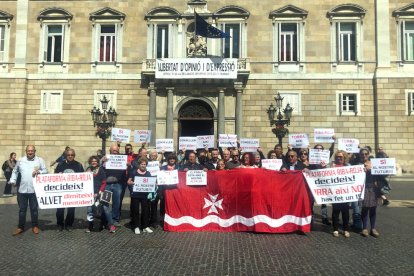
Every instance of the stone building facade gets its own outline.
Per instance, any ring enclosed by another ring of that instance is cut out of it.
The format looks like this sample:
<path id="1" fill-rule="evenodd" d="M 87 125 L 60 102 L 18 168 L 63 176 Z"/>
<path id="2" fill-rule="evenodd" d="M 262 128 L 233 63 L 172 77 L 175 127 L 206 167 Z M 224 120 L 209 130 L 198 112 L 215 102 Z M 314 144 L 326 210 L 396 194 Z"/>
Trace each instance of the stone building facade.
<path id="1" fill-rule="evenodd" d="M 271 130 L 266 111 L 278 91 L 295 108 L 289 129 L 290 133 L 308 133 L 312 142 L 314 128 L 334 128 L 338 138 L 358 138 L 362 146 L 383 147 L 406 171 L 414 171 L 414 161 L 408 155 L 414 147 L 414 8 L 414 2 L 401 0 L 353 1 L 281 1 L 219 0 L 196 1 L 186 0 L 134 1 L 130 0 L 110 1 L 58 1 L 16 0 L 1 1 L 0 12 L 0 155 L 4 160 L 12 150 L 22 155 L 26 144 L 35 143 L 40 154 L 50 163 L 58 156 L 66 145 L 74 147 L 80 160 L 85 160 L 100 147 L 100 140 L 96 137 L 89 112 L 104 94 L 119 114 L 116 126 L 133 130 L 152 129 L 154 138 L 173 138 L 176 142 L 179 136 L 203 134 L 234 133 L 243 138 L 259 138 L 261 147 L 266 151 L 272 149 L 277 140 Z M 194 31 L 194 9 L 210 24 L 233 35 L 231 39 L 206 39 L 207 56 L 237 58 L 238 70 L 237 79 L 156 79 L 155 59 L 186 58 L 188 54 L 188 45 Z"/>

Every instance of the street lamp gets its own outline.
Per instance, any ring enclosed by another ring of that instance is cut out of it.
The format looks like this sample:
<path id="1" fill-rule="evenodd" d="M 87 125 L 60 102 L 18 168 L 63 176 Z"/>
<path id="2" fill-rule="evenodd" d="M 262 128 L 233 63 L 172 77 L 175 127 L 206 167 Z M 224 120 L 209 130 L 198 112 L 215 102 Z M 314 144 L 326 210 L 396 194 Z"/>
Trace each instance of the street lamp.
<path id="1" fill-rule="evenodd" d="M 102 139 L 102 155 L 105 155 L 106 139 L 110 136 L 111 132 L 111 128 L 115 126 L 117 117 L 117 112 L 111 106 L 108 111 L 107 109 L 109 101 L 105 96 L 100 100 L 102 108 L 102 111 L 94 106 L 92 110 L 90 111 L 94 127 L 97 127 L 97 131 L 96 135 Z"/>
<path id="2" fill-rule="evenodd" d="M 282 140 L 284 136 L 288 133 L 288 129 L 284 125 L 289 126 L 292 115 L 293 109 L 288 102 L 287 106 L 282 110 L 283 103 L 283 96 L 282 98 L 279 92 L 274 98 L 276 102 L 276 108 L 272 102 L 267 110 L 268 118 L 270 122 L 270 126 L 276 125 L 272 130 L 272 131 L 276 136 L 280 145 L 282 145 Z M 276 114 L 277 112 L 277 117 Z M 275 118 L 276 115 L 276 119 Z"/>

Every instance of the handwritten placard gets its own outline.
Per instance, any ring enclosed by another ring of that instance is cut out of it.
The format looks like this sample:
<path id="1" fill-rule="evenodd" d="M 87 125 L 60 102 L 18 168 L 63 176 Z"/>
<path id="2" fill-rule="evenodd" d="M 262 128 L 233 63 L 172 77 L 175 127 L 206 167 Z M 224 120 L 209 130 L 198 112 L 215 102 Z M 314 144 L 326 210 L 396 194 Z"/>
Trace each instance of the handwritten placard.
<path id="1" fill-rule="evenodd" d="M 206 172 L 202 170 L 190 170 L 186 172 L 186 184 L 189 185 L 207 185 L 207 172 Z"/>
<path id="2" fill-rule="evenodd" d="M 219 134 L 219 147 L 237 147 L 237 135 L 233 134 Z"/>
<path id="3" fill-rule="evenodd" d="M 359 153 L 359 141 L 358 139 L 348 138 L 342 138 L 338 139 L 338 148 L 339 150 L 343 150 L 348 153 Z"/>
<path id="4" fill-rule="evenodd" d="M 240 139 L 240 146 L 243 152 L 256 152 L 259 147 L 259 139 L 253 139 L 244 138 Z"/>
<path id="5" fill-rule="evenodd" d="M 167 171 L 162 170 L 158 172 L 157 177 L 157 184 L 160 185 L 175 185 L 179 183 L 178 172 L 178 170 L 175 170 Z"/>
<path id="6" fill-rule="evenodd" d="M 371 171 L 372 175 L 395 175 L 396 173 L 396 162 L 395 158 L 372 158 L 371 161 L 372 168 Z"/>
<path id="7" fill-rule="evenodd" d="M 334 129 L 314 129 L 314 139 L 315 143 L 333 143 L 334 141 L 333 137 L 335 134 L 335 133 Z"/>
<path id="8" fill-rule="evenodd" d="M 120 142 L 129 143 L 131 130 L 128 129 L 112 128 L 111 133 L 111 141 L 115 141 Z"/>
<path id="9" fill-rule="evenodd" d="M 107 155 L 108 160 L 106 161 L 105 166 L 106 169 L 121 170 L 126 170 L 127 166 L 127 160 L 128 156 L 126 155 L 109 155 L 111 154 Z"/>
<path id="10" fill-rule="evenodd" d="M 179 140 L 179 150 L 196 150 L 197 148 L 197 137 L 180 137 Z"/>
<path id="11" fill-rule="evenodd" d="M 289 144 L 294 148 L 306 148 L 309 146 L 309 142 L 308 135 L 303 133 L 299 134 L 289 134 Z"/>
<path id="12" fill-rule="evenodd" d="M 326 163 L 324 164 L 329 164 L 330 156 L 330 151 L 328 150 L 310 149 L 309 152 L 309 164 L 314 164 L 318 165 L 322 162 Z"/>
<path id="13" fill-rule="evenodd" d="M 160 163 L 157 161 L 149 161 L 147 167 L 147 171 L 149 171 L 152 177 L 153 176 L 157 176 L 157 174 L 160 170 Z"/>
<path id="14" fill-rule="evenodd" d="M 276 171 L 280 170 L 280 169 L 283 164 L 283 160 L 281 159 L 262 159 L 262 168 L 268 169 L 271 170 L 276 170 Z"/>
<path id="15" fill-rule="evenodd" d="M 134 133 L 134 143 L 149 143 L 151 139 L 151 130 L 135 130 Z"/>
<path id="16" fill-rule="evenodd" d="M 156 139 L 156 150 L 159 152 L 163 151 L 166 152 L 173 152 L 174 150 L 173 143 L 173 139 Z"/>
<path id="17" fill-rule="evenodd" d="M 155 177 L 145 177 L 135 176 L 134 181 L 133 192 L 142 193 L 144 193 L 155 192 L 157 178 Z"/>
<path id="18" fill-rule="evenodd" d="M 203 149 L 207 147 L 208 148 L 214 148 L 215 146 L 214 147 L 215 142 L 214 135 L 206 135 L 204 136 L 197 136 L 197 149 Z"/>

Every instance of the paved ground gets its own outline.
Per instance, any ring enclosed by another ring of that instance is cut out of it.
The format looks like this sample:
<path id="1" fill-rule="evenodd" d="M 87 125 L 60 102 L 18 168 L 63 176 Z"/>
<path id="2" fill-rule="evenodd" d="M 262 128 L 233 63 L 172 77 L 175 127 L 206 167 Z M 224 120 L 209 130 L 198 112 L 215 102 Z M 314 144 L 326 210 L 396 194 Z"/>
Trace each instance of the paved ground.
<path id="1" fill-rule="evenodd" d="M 135 235 L 129 228 L 121 227 L 114 236 L 106 232 L 84 233 L 85 224 L 85 208 L 76 209 L 77 224 L 73 232 L 56 232 L 54 211 L 40 210 L 40 225 L 42 232 L 37 236 L 28 231 L 17 237 L 11 235 L 16 226 L 18 209 L 14 198 L 0 199 L 0 219 L 2 223 L 0 229 L 0 275 L 414 275 L 414 178 L 405 178 L 392 179 L 391 206 L 378 208 L 378 229 L 382 235 L 377 239 L 372 237 L 364 238 L 353 232 L 349 239 L 342 237 L 336 238 L 332 237 L 330 228 L 317 223 L 316 230 L 306 236 L 294 234 L 214 233 L 209 232 L 187 233 L 169 233 L 158 229 L 152 234 Z M 124 211 L 123 224 L 128 222 L 127 205 Z M 4 188 L 0 184 L 0 193 Z"/>

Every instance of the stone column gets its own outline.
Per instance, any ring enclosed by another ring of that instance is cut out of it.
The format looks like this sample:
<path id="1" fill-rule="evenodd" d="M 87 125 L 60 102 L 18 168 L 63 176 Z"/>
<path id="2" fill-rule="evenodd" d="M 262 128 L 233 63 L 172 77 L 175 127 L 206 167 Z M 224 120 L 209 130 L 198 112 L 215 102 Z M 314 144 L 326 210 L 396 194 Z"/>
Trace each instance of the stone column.
<path id="1" fill-rule="evenodd" d="M 376 5 L 375 11 L 376 13 L 375 18 L 376 34 L 377 56 L 377 68 L 386 67 L 390 67 L 390 28 L 389 19 L 391 15 L 390 13 L 389 0 L 377 0 L 375 5 Z"/>
<path id="2" fill-rule="evenodd" d="M 224 134 L 225 132 L 225 100 L 224 89 L 222 88 L 219 89 L 218 98 L 218 134 Z"/>
<path id="3" fill-rule="evenodd" d="M 243 90 L 241 86 L 237 86 L 239 87 L 236 87 L 236 94 L 235 121 L 235 131 L 238 137 L 238 139 L 242 137 L 243 113 Z"/>
<path id="4" fill-rule="evenodd" d="M 156 136 L 156 88 L 151 85 L 149 89 L 149 94 L 150 98 L 149 103 L 149 130 L 151 130 L 151 138 L 150 142 L 151 146 L 155 146 Z"/>
<path id="5" fill-rule="evenodd" d="M 174 88 L 167 88 L 167 109 L 166 127 L 166 138 L 173 138 L 173 94 Z"/>
<path id="6" fill-rule="evenodd" d="M 28 21 L 28 11 L 29 5 L 28 0 L 17 0 L 16 28 L 15 61 L 14 70 L 25 70 L 27 61 L 27 43 Z"/>

